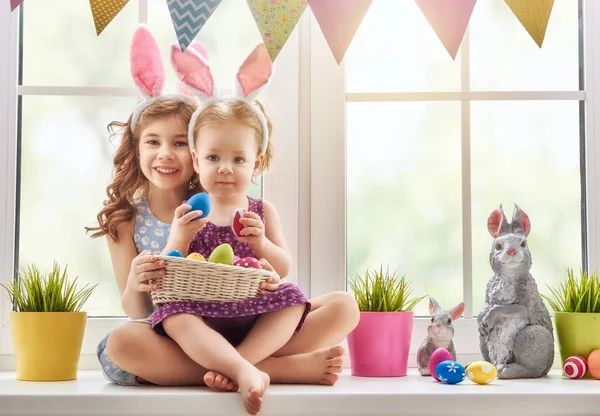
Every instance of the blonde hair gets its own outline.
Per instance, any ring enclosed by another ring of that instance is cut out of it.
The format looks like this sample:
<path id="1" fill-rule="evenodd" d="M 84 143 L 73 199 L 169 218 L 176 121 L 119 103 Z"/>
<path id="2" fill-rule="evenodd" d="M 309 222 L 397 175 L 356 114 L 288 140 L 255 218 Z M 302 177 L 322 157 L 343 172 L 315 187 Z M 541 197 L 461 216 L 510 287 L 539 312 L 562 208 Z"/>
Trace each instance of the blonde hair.
<path id="1" fill-rule="evenodd" d="M 218 101 L 208 106 L 201 112 L 196 121 L 194 128 L 194 145 L 198 137 L 200 129 L 206 125 L 215 124 L 220 124 L 233 121 L 238 122 L 252 129 L 258 146 L 258 154 L 262 146 L 263 136 L 263 128 L 259 118 L 255 111 L 248 102 L 237 100 L 230 101 Z M 271 139 L 272 133 L 272 123 L 263 106 L 259 101 L 255 101 L 255 105 L 262 111 L 267 121 L 268 133 L 268 142 L 259 174 L 269 169 L 274 154 L 274 150 Z"/>
<path id="2" fill-rule="evenodd" d="M 98 227 L 86 227 L 87 232 L 93 232 L 92 238 L 108 235 L 114 240 L 118 241 L 117 227 L 122 223 L 131 221 L 136 215 L 135 199 L 147 195 L 149 184 L 141 169 L 139 157 L 139 142 L 142 131 L 152 123 L 170 117 L 175 117 L 187 126 L 197 106 L 178 99 L 169 99 L 156 102 L 145 109 L 137 122 L 135 132 L 131 132 L 131 115 L 126 122 L 113 121 L 107 127 L 111 139 L 116 136 L 122 131 L 122 140 L 113 158 L 114 174 L 113 179 L 106 189 L 108 200 L 104 201 L 103 209 L 97 214 Z M 203 190 L 195 173 L 190 179 L 190 191 L 188 197 Z"/>

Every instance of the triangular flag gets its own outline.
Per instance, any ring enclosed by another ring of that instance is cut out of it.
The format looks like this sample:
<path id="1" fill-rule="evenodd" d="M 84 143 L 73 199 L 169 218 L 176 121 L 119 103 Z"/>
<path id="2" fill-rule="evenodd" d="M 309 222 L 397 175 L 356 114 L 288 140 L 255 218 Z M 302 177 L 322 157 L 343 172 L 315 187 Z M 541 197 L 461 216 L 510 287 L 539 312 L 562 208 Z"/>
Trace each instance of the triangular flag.
<path id="1" fill-rule="evenodd" d="M 334 1 L 326 0 L 308 0 L 310 7 L 339 66 L 354 36 L 371 4 L 373 0 L 338 0 Z"/>
<path id="2" fill-rule="evenodd" d="M 182 52 L 187 48 L 221 2 L 221 0 L 167 0 L 168 7 L 177 38 Z"/>
<path id="3" fill-rule="evenodd" d="M 307 6 L 307 0 L 247 0 L 248 5 L 253 15 L 264 42 L 267 48 L 272 61 L 274 61 L 295 27 Z"/>
<path id="4" fill-rule="evenodd" d="M 524 27 L 540 48 L 541 48 L 544 40 L 546 31 L 553 6 L 555 0 L 505 0 L 506 3 Z"/>
<path id="5" fill-rule="evenodd" d="M 24 1 L 22 0 L 10 0 L 11 10 L 12 11 L 13 11 Z"/>
<path id="6" fill-rule="evenodd" d="M 107 26 L 128 2 L 130 0 L 90 0 L 90 4 L 93 16 L 97 34 L 99 36 Z"/>
<path id="7" fill-rule="evenodd" d="M 416 0 L 417 4 L 434 30 L 453 60 L 455 59 L 469 22 L 477 0 Z"/>

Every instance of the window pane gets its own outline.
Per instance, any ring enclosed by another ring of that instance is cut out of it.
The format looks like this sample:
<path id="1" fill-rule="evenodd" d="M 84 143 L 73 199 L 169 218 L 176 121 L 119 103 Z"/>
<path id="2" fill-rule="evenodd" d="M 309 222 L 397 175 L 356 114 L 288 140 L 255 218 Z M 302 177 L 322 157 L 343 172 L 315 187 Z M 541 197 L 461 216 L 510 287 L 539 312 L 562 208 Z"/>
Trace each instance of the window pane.
<path id="1" fill-rule="evenodd" d="M 99 97 L 49 97 L 27 96 L 23 98 L 20 215 L 19 267 L 25 267 L 34 262 L 41 270 L 50 270 L 54 261 L 62 265 L 68 264 L 68 270 L 71 277 L 77 277 L 80 284 L 100 283 L 85 307 L 90 316 L 123 315 L 105 238 L 91 239 L 83 227 L 94 225 L 96 216 L 105 198 L 104 191 L 111 174 L 113 154 L 120 139 L 109 141 L 106 126 L 111 120 L 125 120 L 135 104 L 135 99 Z"/>
<path id="2" fill-rule="evenodd" d="M 223 0 L 196 37 L 195 41 L 199 42 L 207 49 L 211 63 L 211 69 L 217 87 L 221 89 L 233 89 L 235 85 L 235 76 L 239 67 L 256 45 L 263 42 L 247 4 L 246 0 Z M 148 16 L 148 24 L 156 37 L 165 59 L 165 65 L 169 65 L 167 72 L 167 85 L 175 85 L 175 75 L 170 66 L 170 48 L 177 40 L 166 1 L 158 1 L 154 0 L 148 2 L 149 11 Z"/>
<path id="3" fill-rule="evenodd" d="M 462 301 L 462 240 L 461 215 L 460 102 L 417 102 L 412 103 L 349 103 L 347 108 L 347 268 L 349 276 L 383 265 L 406 275 L 413 285 L 415 295 L 431 294 L 446 308 Z M 415 311 L 417 315 L 428 315 L 427 302 L 423 301 Z"/>
<path id="4" fill-rule="evenodd" d="M 347 76 L 347 92 L 452 91 L 460 90 L 460 49 L 455 61 L 450 57 L 432 28 L 414 1 L 378 0 L 371 5 L 344 59 Z"/>
<path id="5" fill-rule="evenodd" d="M 471 88 L 475 90 L 579 90 L 579 43 L 578 0 L 556 0 L 552 12 L 542 49 L 540 49 L 505 3 L 501 1 L 491 0 L 479 0 L 476 5 L 470 24 L 471 58 Z"/>
<path id="6" fill-rule="evenodd" d="M 487 282 L 493 273 L 489 264 L 489 253 L 493 240 L 487 230 L 487 217 L 502 202 L 507 219 L 511 219 L 515 202 L 530 216 L 531 230 L 528 240 L 533 262 L 531 273 L 536 280 L 540 293 L 549 294 L 546 284 L 554 285 L 565 277 L 565 267 L 571 267 L 578 273 L 582 264 L 581 223 L 579 102 L 476 102 L 472 104 L 472 200 L 473 234 L 474 313 L 478 313 L 483 302 Z"/>
<path id="7" fill-rule="evenodd" d="M 107 27 L 99 37 L 96 33 L 89 1 L 57 0 L 47 1 L 43 0 L 23 2 L 23 59 L 22 64 L 24 85 L 104 86 L 129 87 L 133 86 L 129 70 L 129 47 L 131 38 L 138 23 L 138 1 L 130 1 Z"/>

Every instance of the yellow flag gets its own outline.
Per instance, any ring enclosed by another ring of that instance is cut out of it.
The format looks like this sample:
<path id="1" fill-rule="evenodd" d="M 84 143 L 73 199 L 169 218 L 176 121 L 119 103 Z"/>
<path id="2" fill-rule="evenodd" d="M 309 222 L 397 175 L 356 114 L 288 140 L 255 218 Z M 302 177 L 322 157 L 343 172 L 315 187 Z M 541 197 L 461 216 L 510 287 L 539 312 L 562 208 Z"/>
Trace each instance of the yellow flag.
<path id="1" fill-rule="evenodd" d="M 308 0 L 247 0 L 248 5 L 252 13 L 272 61 L 274 61 L 295 27 L 308 4 Z"/>
<path id="2" fill-rule="evenodd" d="M 510 8 L 524 27 L 540 48 L 541 48 L 543 43 L 554 2 L 554 0 L 505 0 L 506 3 Z"/>
<path id="3" fill-rule="evenodd" d="M 100 35 L 106 27 L 129 1 L 130 0 L 90 0 L 90 4 L 96 29 L 97 35 Z"/>

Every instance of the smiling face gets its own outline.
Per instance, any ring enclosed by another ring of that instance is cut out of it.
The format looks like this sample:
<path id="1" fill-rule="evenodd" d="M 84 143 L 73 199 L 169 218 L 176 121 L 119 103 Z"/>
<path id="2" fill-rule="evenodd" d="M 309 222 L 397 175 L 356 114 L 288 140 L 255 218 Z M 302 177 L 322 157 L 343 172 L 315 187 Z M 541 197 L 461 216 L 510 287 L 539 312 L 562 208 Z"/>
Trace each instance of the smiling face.
<path id="1" fill-rule="evenodd" d="M 192 177 L 194 173 L 192 161 L 187 141 L 187 125 L 181 118 L 173 116 L 154 121 L 146 126 L 141 133 L 139 143 L 139 156 L 141 168 L 144 175 L 148 180 L 150 186 L 163 190 L 188 189 Z"/>
<path id="2" fill-rule="evenodd" d="M 209 194 L 224 198 L 245 193 L 253 177 L 259 173 L 263 157 L 258 155 L 259 151 L 254 130 L 250 127 L 242 123 L 234 121 L 206 124 L 199 129 L 193 153 L 194 167 L 200 178 L 200 182 Z"/>

